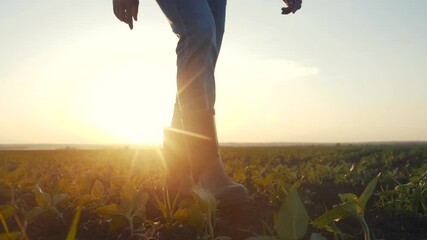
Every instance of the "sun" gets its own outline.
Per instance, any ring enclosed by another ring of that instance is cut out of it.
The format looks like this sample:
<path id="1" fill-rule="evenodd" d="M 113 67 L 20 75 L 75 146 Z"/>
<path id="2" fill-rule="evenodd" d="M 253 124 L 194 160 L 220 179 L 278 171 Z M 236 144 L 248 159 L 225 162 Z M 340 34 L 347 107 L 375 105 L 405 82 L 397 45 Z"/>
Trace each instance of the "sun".
<path id="1" fill-rule="evenodd" d="M 174 82 L 167 83 L 160 80 L 156 81 L 146 81 L 147 78 L 155 79 L 159 78 L 159 72 L 154 69 L 144 69 L 127 66 L 106 72 L 94 80 L 88 83 L 76 93 L 73 100 L 74 108 L 74 114 L 78 119 L 78 126 L 85 129 L 87 137 L 97 142 L 108 143 L 145 144 L 159 144 L 162 140 L 163 128 L 167 126 L 170 122 L 174 97 L 173 86 Z"/>
<path id="2" fill-rule="evenodd" d="M 157 27 L 153 25 L 152 29 L 146 29 L 147 33 L 142 33 L 138 35 L 126 33 L 111 35 L 111 28 L 102 28 L 90 33 L 83 33 L 77 38 L 71 40 L 58 49 L 54 49 L 58 56 L 51 59 L 59 59 L 63 61 L 56 61 L 62 68 L 52 68 L 59 76 L 71 84 L 61 88 L 65 90 L 61 99 L 68 98 L 65 108 L 51 113 L 57 115 L 61 115 L 59 122 L 66 138 L 74 141 L 101 144 L 105 143 L 132 144 L 156 144 L 162 141 L 164 128 L 170 125 L 176 93 L 176 80 L 175 55 L 173 51 L 176 39 L 170 34 L 170 30 L 160 32 Z M 147 37 L 149 30 L 163 37 Z M 152 46 L 171 46 L 159 48 Z M 65 71 L 68 75 L 64 76 Z"/>

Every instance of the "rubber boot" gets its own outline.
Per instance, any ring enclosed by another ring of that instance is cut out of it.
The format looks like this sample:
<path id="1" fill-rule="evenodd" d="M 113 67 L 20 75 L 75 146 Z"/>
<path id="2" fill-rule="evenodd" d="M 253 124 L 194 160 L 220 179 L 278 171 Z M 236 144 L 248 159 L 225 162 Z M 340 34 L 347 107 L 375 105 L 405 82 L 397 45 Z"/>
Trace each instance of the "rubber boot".
<path id="1" fill-rule="evenodd" d="M 223 166 L 223 162 L 221 157 L 219 151 L 214 115 L 214 110 L 208 110 L 189 112 L 185 113 L 182 118 L 183 128 L 186 133 L 186 140 L 193 179 L 196 183 L 200 183 L 200 185 L 213 193 L 219 202 L 219 208 L 224 208 L 233 205 L 242 204 L 249 201 L 248 193 L 244 186 L 233 181 L 226 173 Z"/>
<path id="2" fill-rule="evenodd" d="M 166 178 L 166 184 L 168 189 L 171 194 L 175 196 L 178 194 L 185 196 L 192 196 L 192 191 L 193 181 L 191 173 L 190 164 L 188 159 L 186 146 L 184 136 L 179 129 L 169 128 L 164 129 L 164 134 L 163 153 L 166 164 L 167 169 Z"/>
<path id="3" fill-rule="evenodd" d="M 178 195 L 186 197 L 192 197 L 192 191 L 193 181 L 191 175 L 190 163 L 189 163 L 185 139 L 185 135 L 183 135 L 182 116 L 178 100 L 176 100 L 171 123 L 171 127 L 164 129 L 163 155 L 166 163 L 166 185 L 170 194 L 175 196 Z"/>

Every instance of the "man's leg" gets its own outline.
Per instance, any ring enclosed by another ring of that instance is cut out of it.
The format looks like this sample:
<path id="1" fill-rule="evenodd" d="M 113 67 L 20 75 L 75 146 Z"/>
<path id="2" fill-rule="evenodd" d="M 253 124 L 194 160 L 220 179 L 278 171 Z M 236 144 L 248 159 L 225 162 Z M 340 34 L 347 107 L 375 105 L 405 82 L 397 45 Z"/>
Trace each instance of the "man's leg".
<path id="1" fill-rule="evenodd" d="M 219 52 L 220 48 L 221 50 L 222 43 L 225 27 L 226 12 L 226 8 L 227 0 L 208 0 L 208 3 L 211 9 L 212 14 L 214 19 L 216 31 L 216 44 Z M 216 58 L 215 61 L 216 63 Z"/>
<path id="2" fill-rule="evenodd" d="M 214 40 L 214 21 L 207 2 L 203 0 L 158 0 L 159 5 L 169 20 L 174 33 L 180 38 L 176 49 L 178 70 L 177 79 L 178 92 L 174 109 L 171 128 L 166 128 L 164 132 L 164 154 L 168 169 L 167 181 L 170 188 L 176 191 L 183 183 L 184 193 L 188 192 L 191 187 L 186 180 L 184 182 L 177 179 L 191 179 L 191 175 L 189 159 L 185 142 L 185 135 L 182 134 L 183 130 L 182 121 L 181 105 L 185 105 L 187 109 L 202 108 L 207 108 L 213 104 L 213 96 L 215 90 L 211 88 L 214 83 L 214 79 L 206 76 L 213 75 L 213 66 L 217 56 L 217 52 Z M 211 70 L 212 74 L 206 73 Z M 207 95 L 210 96 L 208 100 Z"/>
<path id="3" fill-rule="evenodd" d="M 173 30 L 179 37 L 177 49 L 177 63 L 178 71 L 177 75 L 178 97 L 180 112 L 174 111 L 181 115 L 182 123 L 190 161 L 191 170 L 194 180 L 199 181 L 204 187 L 213 192 L 223 205 L 237 204 L 248 200 L 246 189 L 241 185 L 234 182 L 226 175 L 222 165 L 222 160 L 219 154 L 214 117 L 215 87 L 214 71 L 224 28 L 225 12 L 225 0 L 220 0 L 213 5 L 206 0 L 157 0 L 160 6 L 170 21 Z M 218 21 L 219 28 L 215 28 Z"/>
<path id="4" fill-rule="evenodd" d="M 177 57 L 177 65 L 178 69 L 177 76 L 178 97 L 181 110 L 188 111 L 213 108 L 215 100 L 215 88 L 214 69 L 216 60 L 218 56 L 218 49 L 216 43 L 216 30 L 214 18 L 207 0 L 158 0 L 157 2 L 169 20 L 173 31 L 179 37 L 179 41 L 176 49 Z"/>
<path id="5" fill-rule="evenodd" d="M 209 56 L 205 56 L 206 52 L 199 54 L 203 59 L 207 59 L 210 61 L 206 64 L 207 68 L 214 68 L 209 72 L 214 72 L 219 50 L 221 46 L 224 32 L 226 4 L 226 0 L 207 0 L 208 9 L 202 0 L 195 2 L 202 3 L 198 5 L 193 3 L 195 0 L 187 1 L 195 8 L 188 10 L 187 8 L 190 4 L 186 5 L 172 2 L 169 0 L 158 0 L 159 4 L 169 19 L 174 32 L 180 37 L 180 41 L 178 44 L 177 51 L 178 59 L 177 63 L 184 62 L 180 60 L 180 54 L 186 45 L 193 49 L 199 44 L 191 44 L 192 40 L 187 39 L 192 35 L 195 41 L 200 43 L 202 38 L 208 39 L 207 44 L 201 44 L 208 46 L 216 45 L 216 50 L 207 51 Z M 171 126 L 176 127 L 180 126 L 181 109 L 177 97 Z M 215 81 L 213 77 L 199 78 L 204 81 L 206 86 L 214 86 Z M 212 95 L 210 99 L 214 99 L 215 88 L 206 91 Z M 194 55 L 190 57 L 196 59 L 198 54 L 190 54 L 194 51 L 189 51 L 187 58 L 191 55 Z M 213 108 L 214 102 L 212 100 L 209 107 Z M 196 15 L 205 15 L 205 17 L 193 17 Z M 214 31 L 215 33 L 215 37 L 210 37 Z M 194 11 L 199 11 L 199 13 L 194 13 Z M 201 22 L 205 22 L 205 24 L 200 24 Z M 202 12 L 207 12 L 204 14 L 200 13 Z M 180 64 L 178 64 L 178 68 L 180 68 Z M 177 84 L 181 85 L 185 86 L 185 84 Z M 182 36 L 186 39 L 181 39 Z M 192 31 L 195 33 L 190 33 Z"/>

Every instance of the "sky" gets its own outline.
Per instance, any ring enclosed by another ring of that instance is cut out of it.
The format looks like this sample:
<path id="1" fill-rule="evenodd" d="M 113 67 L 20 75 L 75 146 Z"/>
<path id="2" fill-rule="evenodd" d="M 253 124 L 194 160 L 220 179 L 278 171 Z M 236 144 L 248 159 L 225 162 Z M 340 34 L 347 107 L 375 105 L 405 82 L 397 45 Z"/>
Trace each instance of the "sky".
<path id="1" fill-rule="evenodd" d="M 353 142 L 376 141 L 427 141 L 427 24 L 427 1 L 367 0 L 354 1 L 346 0 L 304 0 L 302 9 L 293 15 L 280 15 L 283 4 L 280 0 L 228 0 L 226 30 L 216 73 L 217 94 L 216 113 L 219 142 Z M 172 32 L 165 17 L 154 0 L 141 0 L 139 17 L 132 30 L 115 18 L 112 9 L 112 1 L 88 0 L 15 0 L 0 2 L 0 144 L 76 143 L 81 144 L 144 144 L 161 142 L 163 129 L 170 123 L 175 97 L 175 49 L 177 38 Z"/>

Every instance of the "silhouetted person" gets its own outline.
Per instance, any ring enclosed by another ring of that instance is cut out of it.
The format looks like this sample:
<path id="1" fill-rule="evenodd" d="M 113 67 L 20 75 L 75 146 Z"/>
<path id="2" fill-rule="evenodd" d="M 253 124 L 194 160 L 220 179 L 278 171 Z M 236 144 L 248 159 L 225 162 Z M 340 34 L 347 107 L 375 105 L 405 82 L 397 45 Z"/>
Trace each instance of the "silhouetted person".
<path id="1" fill-rule="evenodd" d="M 219 151 L 214 117 L 215 91 L 215 67 L 223 38 L 226 8 L 226 0 L 156 0 L 169 21 L 173 31 L 179 38 L 176 50 L 177 58 L 177 95 L 171 127 L 164 129 L 164 154 L 168 167 L 167 184 L 169 189 L 176 192 L 180 191 L 184 194 L 191 194 L 191 186 L 196 183 L 212 192 L 223 207 L 248 202 L 248 193 L 244 186 L 235 182 L 225 173 L 222 160 Z M 133 28 L 133 19 L 137 20 L 139 0 L 113 0 L 114 14 L 122 21 L 128 24 L 131 29 Z M 284 14 L 297 11 L 301 6 L 301 0 L 283 0 L 290 7 L 282 9 Z"/>

